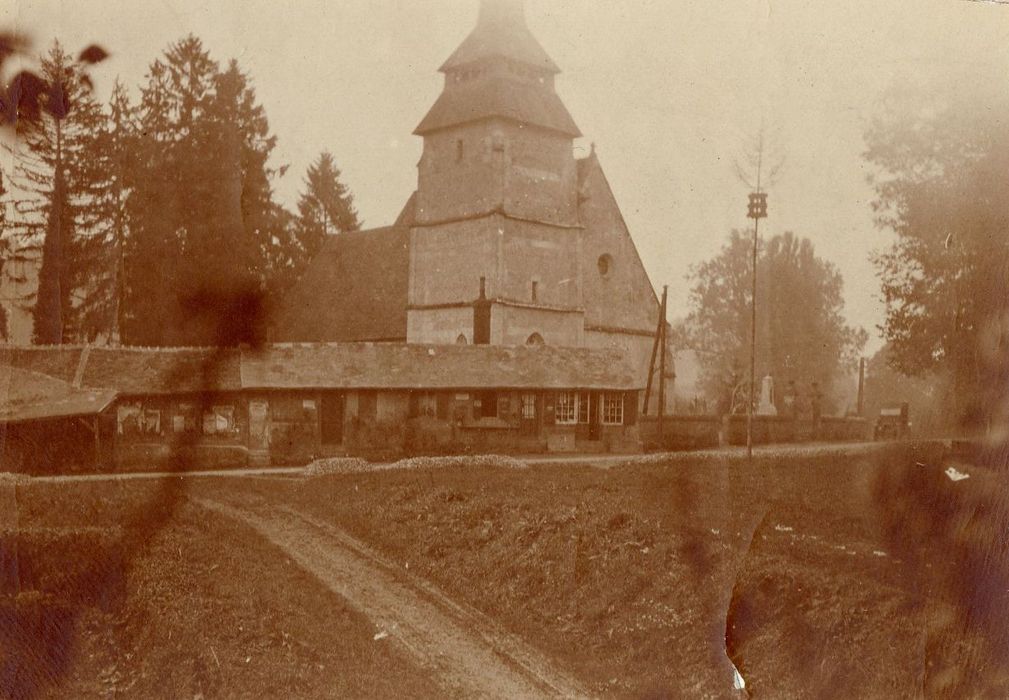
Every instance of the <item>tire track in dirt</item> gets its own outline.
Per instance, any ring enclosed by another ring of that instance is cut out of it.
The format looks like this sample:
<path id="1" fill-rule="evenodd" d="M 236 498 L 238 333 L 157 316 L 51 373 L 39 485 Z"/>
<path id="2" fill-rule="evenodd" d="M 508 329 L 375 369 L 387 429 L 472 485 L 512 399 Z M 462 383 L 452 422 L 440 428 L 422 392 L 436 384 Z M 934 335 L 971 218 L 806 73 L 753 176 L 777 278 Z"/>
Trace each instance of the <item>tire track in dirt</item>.
<path id="1" fill-rule="evenodd" d="M 408 574 L 359 541 L 334 526 L 283 507 L 264 504 L 265 508 L 254 510 L 194 496 L 193 503 L 243 523 L 280 548 L 298 564 L 374 622 L 454 695 L 469 698 L 530 698 L 549 697 L 582 698 L 590 695 L 577 681 L 555 668 L 551 661 L 477 611 L 454 602 L 433 585 Z"/>

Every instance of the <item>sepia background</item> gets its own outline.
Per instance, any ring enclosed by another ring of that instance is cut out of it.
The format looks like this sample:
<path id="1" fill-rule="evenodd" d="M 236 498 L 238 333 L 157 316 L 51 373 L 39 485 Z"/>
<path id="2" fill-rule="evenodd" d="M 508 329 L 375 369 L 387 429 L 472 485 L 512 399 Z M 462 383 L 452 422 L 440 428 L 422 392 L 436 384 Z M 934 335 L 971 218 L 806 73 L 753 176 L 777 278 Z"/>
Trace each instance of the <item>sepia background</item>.
<path id="1" fill-rule="evenodd" d="M 583 132 L 582 155 L 593 141 L 653 283 L 670 285 L 670 319 L 687 315 L 689 267 L 716 255 L 731 228 L 745 228 L 746 185 L 737 178 L 733 164 L 764 122 L 773 154 L 785 162 L 770 190 L 770 215 L 761 231 L 769 236 L 789 230 L 810 239 L 821 257 L 836 264 L 844 279 L 847 321 L 870 332 L 866 355 L 883 345 L 876 328 L 885 316 L 868 251 L 890 244 L 892 233 L 875 228 L 862 136 L 886 92 L 896 86 L 957 86 L 965 115 L 985 110 L 1009 90 L 1009 6 L 960 0 L 860 0 L 845 3 L 780 0 L 764 2 L 621 2 L 589 0 L 530 0 L 525 4 L 529 26 L 562 69 L 557 90 Z M 70 48 L 105 41 L 114 55 L 94 71 L 100 99 L 106 98 L 116 75 L 134 90 L 143 82 L 147 65 L 170 43 L 193 31 L 219 63 L 235 57 L 250 77 L 278 140 L 274 161 L 292 166 L 276 187 L 281 203 L 294 205 L 306 167 L 322 149 L 334 153 L 366 227 L 390 224 L 415 186 L 421 139 L 408 136 L 440 90 L 442 78 L 435 70 L 473 26 L 478 4 L 459 0 L 321 2 L 304 0 L 279 6 L 271 2 L 74 2 L 17 0 L 0 9 L 0 24 L 24 30 L 44 44 L 57 35 Z"/>

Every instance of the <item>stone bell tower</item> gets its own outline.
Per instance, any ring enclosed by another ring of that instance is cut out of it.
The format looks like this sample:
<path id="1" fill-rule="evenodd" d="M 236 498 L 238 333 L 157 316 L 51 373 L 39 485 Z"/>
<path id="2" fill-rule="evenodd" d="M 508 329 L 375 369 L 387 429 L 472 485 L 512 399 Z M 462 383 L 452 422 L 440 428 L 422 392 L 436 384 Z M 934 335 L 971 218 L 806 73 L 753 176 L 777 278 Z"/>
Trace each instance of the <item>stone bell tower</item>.
<path id="1" fill-rule="evenodd" d="M 423 154 L 418 165 L 418 185 L 412 219 L 408 319 L 409 342 L 473 342 L 473 303 L 477 298 L 481 278 L 485 279 L 485 302 L 490 304 L 490 343 L 522 344 L 533 338 L 557 345 L 582 345 L 583 336 L 577 167 L 573 154 L 573 140 L 581 134 L 555 90 L 555 77 L 560 71 L 527 27 L 521 0 L 482 0 L 476 27 L 441 67 L 445 82 L 441 95 L 413 133 L 424 138 Z"/>

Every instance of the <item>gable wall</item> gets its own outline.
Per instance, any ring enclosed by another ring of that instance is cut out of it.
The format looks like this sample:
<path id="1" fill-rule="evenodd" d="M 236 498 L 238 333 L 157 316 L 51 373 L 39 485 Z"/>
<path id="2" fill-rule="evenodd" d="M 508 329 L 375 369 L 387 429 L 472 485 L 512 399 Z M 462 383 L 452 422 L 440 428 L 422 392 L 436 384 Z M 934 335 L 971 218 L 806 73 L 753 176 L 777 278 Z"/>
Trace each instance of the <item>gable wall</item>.
<path id="1" fill-rule="evenodd" d="M 584 229 L 581 262 L 583 281 L 583 300 L 587 327 L 623 328 L 654 333 L 658 317 L 658 301 L 615 199 L 596 158 L 591 156 L 582 165 L 584 173 L 580 187 L 580 213 Z M 604 254 L 610 255 L 613 261 L 607 276 L 600 275 L 598 260 Z"/>

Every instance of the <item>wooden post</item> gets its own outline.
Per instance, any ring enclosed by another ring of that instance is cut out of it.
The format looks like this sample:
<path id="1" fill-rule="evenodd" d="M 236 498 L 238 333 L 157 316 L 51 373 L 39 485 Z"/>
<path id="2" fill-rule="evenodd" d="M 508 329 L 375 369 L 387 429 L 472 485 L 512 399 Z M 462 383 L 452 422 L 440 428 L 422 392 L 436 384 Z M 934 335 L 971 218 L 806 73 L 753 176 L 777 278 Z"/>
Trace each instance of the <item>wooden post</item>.
<path id="1" fill-rule="evenodd" d="M 99 417 L 97 414 L 93 420 L 94 441 L 95 455 L 94 467 L 98 469 L 102 467 L 101 461 L 101 451 L 100 430 Z"/>
<path id="2" fill-rule="evenodd" d="M 658 401 L 658 435 L 660 447 L 664 445 L 665 390 L 666 366 L 667 336 L 666 311 L 667 305 L 667 295 L 668 287 L 664 285 L 660 314 L 660 364 L 659 388 Z"/>
<path id="3" fill-rule="evenodd" d="M 644 397 L 642 415 L 647 415 L 650 400 L 652 384 L 655 370 L 655 364 L 657 353 L 661 343 L 664 334 L 665 320 L 665 293 L 660 306 L 660 312 L 651 355 Z"/>
<path id="4" fill-rule="evenodd" d="M 864 417 L 864 390 L 865 368 L 865 358 L 861 357 L 859 364 L 859 375 L 857 401 L 857 415 L 860 417 Z"/>

